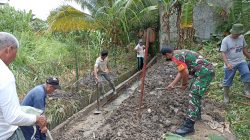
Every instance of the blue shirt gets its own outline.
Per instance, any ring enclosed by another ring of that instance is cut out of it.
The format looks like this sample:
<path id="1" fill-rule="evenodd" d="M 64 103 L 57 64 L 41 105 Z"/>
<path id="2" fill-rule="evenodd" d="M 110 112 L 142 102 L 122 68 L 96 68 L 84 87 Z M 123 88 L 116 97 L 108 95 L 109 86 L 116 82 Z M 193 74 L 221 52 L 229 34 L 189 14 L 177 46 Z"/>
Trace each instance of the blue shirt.
<path id="1" fill-rule="evenodd" d="M 23 100 L 21 105 L 35 107 L 35 108 L 43 110 L 43 112 L 45 111 L 45 107 L 47 94 L 46 93 L 44 87 L 44 85 L 38 85 L 28 92 L 28 93 Z M 23 133 L 26 140 L 30 140 L 34 132 L 33 127 L 34 126 L 22 126 L 20 127 Z M 35 136 L 36 140 L 46 140 L 46 135 L 40 132 L 39 128 L 37 125 L 37 130 Z"/>

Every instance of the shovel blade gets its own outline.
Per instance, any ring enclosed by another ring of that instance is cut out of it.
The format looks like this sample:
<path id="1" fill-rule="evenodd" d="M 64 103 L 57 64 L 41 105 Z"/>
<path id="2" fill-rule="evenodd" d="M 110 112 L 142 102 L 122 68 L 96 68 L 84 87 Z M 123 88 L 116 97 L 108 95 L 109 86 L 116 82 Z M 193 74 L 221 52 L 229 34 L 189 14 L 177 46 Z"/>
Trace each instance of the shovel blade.
<path id="1" fill-rule="evenodd" d="M 99 110 L 97 110 L 93 113 L 96 115 L 101 114 L 101 111 Z"/>

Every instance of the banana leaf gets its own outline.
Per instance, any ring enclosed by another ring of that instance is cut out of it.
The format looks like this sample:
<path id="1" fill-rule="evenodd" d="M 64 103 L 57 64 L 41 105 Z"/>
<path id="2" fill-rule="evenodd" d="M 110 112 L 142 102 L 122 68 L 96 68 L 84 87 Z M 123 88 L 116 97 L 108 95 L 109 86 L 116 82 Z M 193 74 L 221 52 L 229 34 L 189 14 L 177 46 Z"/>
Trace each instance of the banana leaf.
<path id="1" fill-rule="evenodd" d="M 181 29 L 193 27 L 193 4 L 188 2 L 189 3 L 184 3 L 182 6 L 181 21 L 180 29 L 181 27 Z"/>
<path id="2" fill-rule="evenodd" d="M 250 30 L 248 31 L 243 35 L 245 36 L 250 34 Z"/>

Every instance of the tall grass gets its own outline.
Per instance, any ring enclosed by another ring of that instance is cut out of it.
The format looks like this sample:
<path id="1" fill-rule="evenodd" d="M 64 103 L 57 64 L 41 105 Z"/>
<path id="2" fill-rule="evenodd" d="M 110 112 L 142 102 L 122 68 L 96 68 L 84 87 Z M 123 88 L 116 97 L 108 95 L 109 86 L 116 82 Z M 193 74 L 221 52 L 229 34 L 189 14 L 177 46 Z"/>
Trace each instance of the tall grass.
<path id="1" fill-rule="evenodd" d="M 44 83 L 46 78 L 49 76 L 59 76 L 65 73 L 68 69 L 69 62 L 71 61 L 70 52 L 68 52 L 64 43 L 50 39 L 47 37 L 40 36 L 36 36 L 31 32 L 22 32 L 18 38 L 20 42 L 20 48 L 18 52 L 17 57 L 14 62 L 11 66 L 16 77 L 17 84 L 17 88 L 21 96 L 25 95 L 28 89 L 30 89 L 36 85 L 40 83 Z"/>

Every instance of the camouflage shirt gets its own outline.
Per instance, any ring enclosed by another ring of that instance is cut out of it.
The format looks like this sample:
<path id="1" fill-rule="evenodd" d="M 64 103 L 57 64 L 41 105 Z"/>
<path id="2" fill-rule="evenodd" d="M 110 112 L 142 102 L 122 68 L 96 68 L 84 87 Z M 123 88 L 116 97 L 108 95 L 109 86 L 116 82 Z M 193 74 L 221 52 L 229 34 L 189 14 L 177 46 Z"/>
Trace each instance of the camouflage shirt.
<path id="1" fill-rule="evenodd" d="M 208 61 L 202 57 L 202 56 L 195 52 L 190 50 L 180 50 L 181 52 L 173 55 L 175 56 L 172 59 L 172 61 L 176 63 L 179 71 L 181 71 L 187 68 L 189 72 L 190 75 L 199 76 L 203 76 L 207 74 L 208 73 L 213 72 L 213 65 Z"/>

